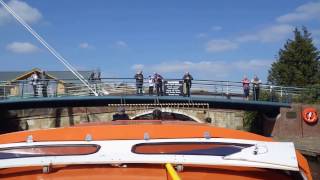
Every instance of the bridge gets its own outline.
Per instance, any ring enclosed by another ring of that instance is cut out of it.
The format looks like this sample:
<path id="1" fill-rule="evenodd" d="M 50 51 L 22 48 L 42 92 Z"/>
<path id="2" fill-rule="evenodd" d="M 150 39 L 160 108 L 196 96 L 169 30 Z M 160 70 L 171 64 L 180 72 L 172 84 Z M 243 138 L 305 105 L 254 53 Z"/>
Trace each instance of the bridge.
<path id="1" fill-rule="evenodd" d="M 306 88 L 287 87 L 264 84 L 260 84 L 260 99 L 254 99 L 254 94 L 251 87 L 249 101 L 243 98 L 242 82 L 205 80 L 194 80 L 191 89 L 191 97 L 184 97 L 181 93 L 175 94 L 177 96 L 160 96 L 148 94 L 148 84 L 144 83 L 143 94 L 136 95 L 135 79 L 130 78 L 104 78 L 97 80 L 90 81 L 90 86 L 98 92 L 99 96 L 93 96 L 86 86 L 82 85 L 78 80 L 72 79 L 62 79 L 56 80 L 50 79 L 46 80 L 48 84 L 46 91 L 49 96 L 43 98 L 41 80 L 36 87 L 37 95 L 35 96 L 32 85 L 26 80 L 22 80 L 11 82 L 0 82 L 0 109 L 20 109 L 37 106 L 38 107 L 66 107 L 71 106 L 75 107 L 94 106 L 105 106 L 111 104 L 157 104 L 180 103 L 184 104 L 203 103 L 207 103 L 210 108 L 236 109 L 247 110 L 275 110 L 281 107 L 290 107 L 290 102 L 300 100 L 306 91 Z M 165 79 L 165 82 L 175 82 L 177 86 L 178 91 L 182 91 L 181 79 Z"/>
<path id="2" fill-rule="evenodd" d="M 28 126 L 33 128 L 54 127 L 58 127 L 63 125 L 71 125 L 83 122 L 100 121 L 111 120 L 113 114 L 117 112 L 118 107 L 125 107 L 131 119 L 136 119 L 143 118 L 149 114 L 156 108 L 167 114 L 166 118 L 170 119 L 175 118 L 200 122 L 204 122 L 209 121 L 217 125 L 237 129 L 241 129 L 244 115 L 242 111 L 258 111 L 275 116 L 280 112 L 280 108 L 289 108 L 292 101 L 298 99 L 303 93 L 305 89 L 301 88 L 274 86 L 266 84 L 260 84 L 260 92 L 261 96 L 258 100 L 254 100 L 251 89 L 249 101 L 243 98 L 242 82 L 203 80 L 194 80 L 192 85 L 190 98 L 178 93 L 173 96 L 166 95 L 162 96 L 152 95 L 148 95 L 148 84 L 144 84 L 144 93 L 136 95 L 136 84 L 134 79 L 126 78 L 104 78 L 100 80 L 95 80 L 90 82 L 92 88 L 98 92 L 99 96 L 95 96 L 83 85 L 74 79 L 63 79 L 55 80 L 49 79 L 47 90 L 48 97 L 43 97 L 41 81 L 37 87 L 37 96 L 35 96 L 32 85 L 27 81 L 2 82 L 0 86 L 2 90 L 0 102 L 0 111 L 4 114 L 17 110 L 9 119 L 18 119 L 18 124 L 29 122 Z M 176 79 L 167 79 L 164 81 L 177 82 L 182 80 Z M 181 87 L 181 84 L 176 84 Z"/>
<path id="3" fill-rule="evenodd" d="M 144 93 L 137 95 L 135 80 L 130 78 L 103 78 L 100 80 L 95 80 L 90 82 L 92 88 L 98 92 L 99 96 L 95 96 L 83 85 L 78 81 L 74 79 L 60 79 L 58 80 L 48 79 L 48 84 L 47 91 L 48 97 L 43 97 L 41 81 L 37 87 L 37 96 L 35 96 L 32 86 L 29 81 L 23 80 L 11 82 L 2 82 L 0 85 L 0 110 L 4 115 L 3 119 L 16 119 L 16 121 L 22 129 L 56 127 L 84 122 L 111 120 L 113 114 L 117 112 L 118 107 L 125 107 L 131 119 L 135 119 L 148 118 L 148 115 L 155 109 L 159 109 L 166 114 L 165 118 L 170 119 L 181 119 L 202 122 L 210 122 L 216 125 L 230 128 L 239 129 L 243 129 L 243 123 L 244 111 L 258 111 L 270 114 L 274 117 L 280 112 L 280 108 L 286 108 L 290 107 L 290 103 L 300 97 L 303 92 L 303 88 L 284 87 L 265 84 L 260 84 L 260 92 L 261 96 L 258 100 L 254 100 L 251 89 L 249 101 L 243 98 L 243 90 L 241 82 L 204 80 L 194 80 L 192 85 L 190 98 L 178 93 L 173 96 L 166 94 L 164 96 L 148 95 L 148 84 L 144 83 Z M 179 79 L 166 79 L 165 82 L 177 82 L 182 81 Z M 21 124 L 28 124 L 27 127 Z M 181 84 L 177 84 L 181 88 Z"/>

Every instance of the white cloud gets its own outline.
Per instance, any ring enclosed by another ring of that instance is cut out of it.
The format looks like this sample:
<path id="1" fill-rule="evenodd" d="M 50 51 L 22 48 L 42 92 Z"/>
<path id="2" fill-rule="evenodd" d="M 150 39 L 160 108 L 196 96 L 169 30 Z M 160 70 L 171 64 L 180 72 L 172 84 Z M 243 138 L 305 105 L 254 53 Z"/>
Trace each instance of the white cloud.
<path id="1" fill-rule="evenodd" d="M 134 71 L 141 70 L 145 67 L 144 66 L 143 64 L 136 64 L 132 65 L 131 69 L 136 70 Z"/>
<path id="2" fill-rule="evenodd" d="M 34 53 L 40 50 L 39 49 L 39 48 L 32 44 L 28 42 L 13 42 L 9 44 L 6 47 L 7 50 L 11 52 L 16 53 L 23 54 Z"/>
<path id="3" fill-rule="evenodd" d="M 284 23 L 286 23 L 298 21 L 306 21 L 316 19 L 320 20 L 320 3 L 319 1 L 317 2 L 310 2 L 300 6 L 297 8 L 296 8 L 294 12 L 283 15 L 277 18 L 277 22 Z"/>
<path id="4" fill-rule="evenodd" d="M 315 19 L 319 19 L 320 21 L 320 2 L 311 2 L 300 6 L 294 10 L 294 12 L 286 14 L 277 18 L 276 21 L 282 24 L 275 24 L 250 34 L 245 34 L 241 36 L 234 38 L 235 42 L 241 43 L 250 42 L 259 42 L 266 43 L 273 42 L 282 41 L 288 38 L 294 29 L 294 26 L 287 24 L 288 23 L 298 21 L 303 21 Z M 311 31 L 312 34 L 316 36 L 319 34 L 319 30 L 318 30 Z"/>
<path id="5" fill-rule="evenodd" d="M 206 33 L 199 33 L 195 36 L 198 38 L 204 38 L 208 36 Z"/>
<path id="6" fill-rule="evenodd" d="M 24 2 L 17 0 L 11 0 L 7 3 L 9 7 L 10 7 L 24 20 L 28 23 L 35 23 L 42 19 L 42 15 L 38 9 L 32 7 L 25 2 Z M 3 24 L 12 20 L 13 20 L 12 14 L 11 16 L 4 8 L 4 7 L 1 6 L 0 11 L 0 24 Z"/>
<path id="7" fill-rule="evenodd" d="M 316 36 L 320 36 L 320 29 L 314 29 L 310 31 L 312 35 Z"/>
<path id="8" fill-rule="evenodd" d="M 227 71 L 223 71 L 224 68 L 225 70 L 225 63 L 223 62 L 216 62 L 202 61 L 198 62 L 186 61 L 172 61 L 170 62 L 164 62 L 159 64 L 149 65 L 144 65 L 144 70 L 145 72 L 150 74 L 154 72 L 158 72 L 159 73 L 166 77 L 167 77 L 173 74 L 174 77 L 176 77 L 180 74 L 181 75 L 185 73 L 183 72 L 189 71 L 193 73 L 191 74 L 197 74 L 197 77 L 203 77 L 215 75 L 213 76 L 218 77 L 222 77 L 227 75 Z"/>
<path id="9" fill-rule="evenodd" d="M 253 59 L 249 60 L 224 61 L 177 61 L 163 62 L 159 64 L 147 65 L 143 65 L 139 64 L 138 67 L 143 67 L 146 74 L 150 74 L 154 72 L 157 72 L 165 76 L 173 75 L 171 77 L 176 77 L 183 74 L 184 72 L 189 71 L 198 78 L 211 79 L 228 79 L 231 74 L 238 73 L 247 73 L 251 72 L 255 73 L 259 73 L 268 69 L 273 61 L 272 60 L 258 59 Z M 132 69 L 136 69 L 136 65 L 132 65 Z"/>
<path id="10" fill-rule="evenodd" d="M 218 31 L 222 30 L 222 27 L 220 26 L 215 26 L 211 27 L 211 30 L 214 31 Z"/>
<path id="11" fill-rule="evenodd" d="M 261 69 L 269 69 L 270 66 L 273 61 L 274 60 L 257 59 L 250 59 L 252 60 L 244 61 L 245 60 L 236 61 L 232 64 L 236 70 L 237 69 L 244 71 L 246 70 L 251 71 L 255 71 Z"/>
<path id="12" fill-rule="evenodd" d="M 84 49 L 89 48 L 89 44 L 85 42 L 79 44 L 79 48 L 80 48 Z"/>
<path id="13" fill-rule="evenodd" d="M 294 25 L 290 25 L 290 22 L 301 20 L 305 20 L 318 19 L 320 20 L 320 1 L 308 3 L 298 7 L 294 12 L 279 17 L 275 20 L 280 23 L 269 25 L 262 29 L 248 33 L 243 34 L 230 39 L 224 39 L 212 40 L 206 43 L 206 52 L 219 52 L 232 50 L 236 49 L 243 43 L 252 42 L 269 43 L 283 41 L 289 38 L 292 33 L 294 29 Z M 320 32 L 318 29 L 313 29 L 315 30 L 310 31 L 315 39 L 314 42 L 317 44 L 320 38 L 319 36 Z M 219 26 L 213 26 L 210 30 L 217 31 L 223 29 Z M 202 34 L 198 34 L 198 37 L 202 37 Z"/>
<path id="14" fill-rule="evenodd" d="M 92 49 L 93 47 L 93 46 L 86 42 L 83 42 L 79 44 L 79 48 L 84 49 Z"/>
<path id="15" fill-rule="evenodd" d="M 207 42 L 206 47 L 206 51 L 209 52 L 221 52 L 226 51 L 233 50 L 238 48 L 238 44 L 229 40 L 219 39 L 214 39 Z"/>
<path id="16" fill-rule="evenodd" d="M 120 40 L 116 42 L 115 41 L 115 46 L 118 48 L 127 48 L 128 46 L 128 44 L 124 41 Z"/>
<path id="17" fill-rule="evenodd" d="M 293 26 L 284 24 L 279 24 L 281 25 L 274 25 L 261 30 L 255 33 L 243 35 L 244 36 L 240 36 L 235 39 L 238 42 L 247 42 L 252 41 L 267 42 L 271 42 L 280 41 L 288 37 L 289 34 L 292 33 L 292 32 L 294 28 Z"/>
<path id="18" fill-rule="evenodd" d="M 320 44 L 320 29 L 315 29 L 311 30 L 311 32 L 313 39 L 314 44 L 319 46 Z"/>

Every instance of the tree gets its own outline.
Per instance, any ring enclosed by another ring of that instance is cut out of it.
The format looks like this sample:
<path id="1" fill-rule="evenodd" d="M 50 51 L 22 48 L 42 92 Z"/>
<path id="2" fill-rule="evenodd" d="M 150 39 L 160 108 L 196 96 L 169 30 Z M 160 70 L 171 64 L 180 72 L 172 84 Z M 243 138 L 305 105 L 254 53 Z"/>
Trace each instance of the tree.
<path id="1" fill-rule="evenodd" d="M 284 48 L 279 51 L 277 60 L 273 63 L 269 72 L 268 81 L 276 85 L 291 86 L 301 86 L 312 85 L 320 82 L 320 57 L 319 55 L 320 53 L 317 49 L 313 44 L 311 36 L 306 27 L 302 27 L 302 33 L 297 27 L 294 31 L 294 40 L 288 40 L 284 46 Z"/>

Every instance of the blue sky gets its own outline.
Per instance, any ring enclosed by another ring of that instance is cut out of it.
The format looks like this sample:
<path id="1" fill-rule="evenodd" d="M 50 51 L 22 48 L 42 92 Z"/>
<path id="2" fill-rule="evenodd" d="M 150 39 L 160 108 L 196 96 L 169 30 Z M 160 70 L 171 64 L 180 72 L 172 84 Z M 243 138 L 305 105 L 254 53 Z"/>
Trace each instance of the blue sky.
<path id="1" fill-rule="evenodd" d="M 140 0 L 79 0 L 75 1 L 51 0 L 5 0 L 8 4 L 76 68 L 82 70 L 100 69 L 105 77 L 131 77 L 139 69 L 143 69 L 145 76 L 157 72 L 168 78 L 173 78 L 181 77 L 185 71 L 190 71 L 194 78 L 199 79 L 231 80 L 239 81 L 245 73 L 251 78 L 255 73 L 264 81 L 266 81 L 267 73 L 279 50 L 288 38 L 292 38 L 292 31 L 294 27 L 306 26 L 312 34 L 316 45 L 320 48 L 320 1 L 286 0 L 270 0 L 266 1 L 246 0 L 238 1 L 226 0 L 222 1 L 204 0 L 200 1 L 192 0 L 164 0 L 160 1 Z M 36 67 L 46 70 L 65 70 L 64 66 L 58 61 L 1 7 L 0 12 L 0 71 L 21 70 L 28 70 Z"/>

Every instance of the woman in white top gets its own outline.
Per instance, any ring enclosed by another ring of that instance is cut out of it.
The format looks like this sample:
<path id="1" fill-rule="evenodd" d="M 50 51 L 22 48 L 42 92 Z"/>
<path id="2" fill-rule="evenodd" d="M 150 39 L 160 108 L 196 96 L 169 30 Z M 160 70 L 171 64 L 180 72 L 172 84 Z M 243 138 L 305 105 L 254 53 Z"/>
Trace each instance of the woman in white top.
<path id="1" fill-rule="evenodd" d="M 153 95 L 153 91 L 155 83 L 154 81 L 154 77 L 153 79 L 149 74 L 148 84 L 149 82 L 149 94 L 150 96 Z"/>
<path id="2" fill-rule="evenodd" d="M 39 77 L 35 71 L 31 76 L 31 85 L 33 86 L 34 96 L 37 97 L 38 95 L 38 87 Z"/>

